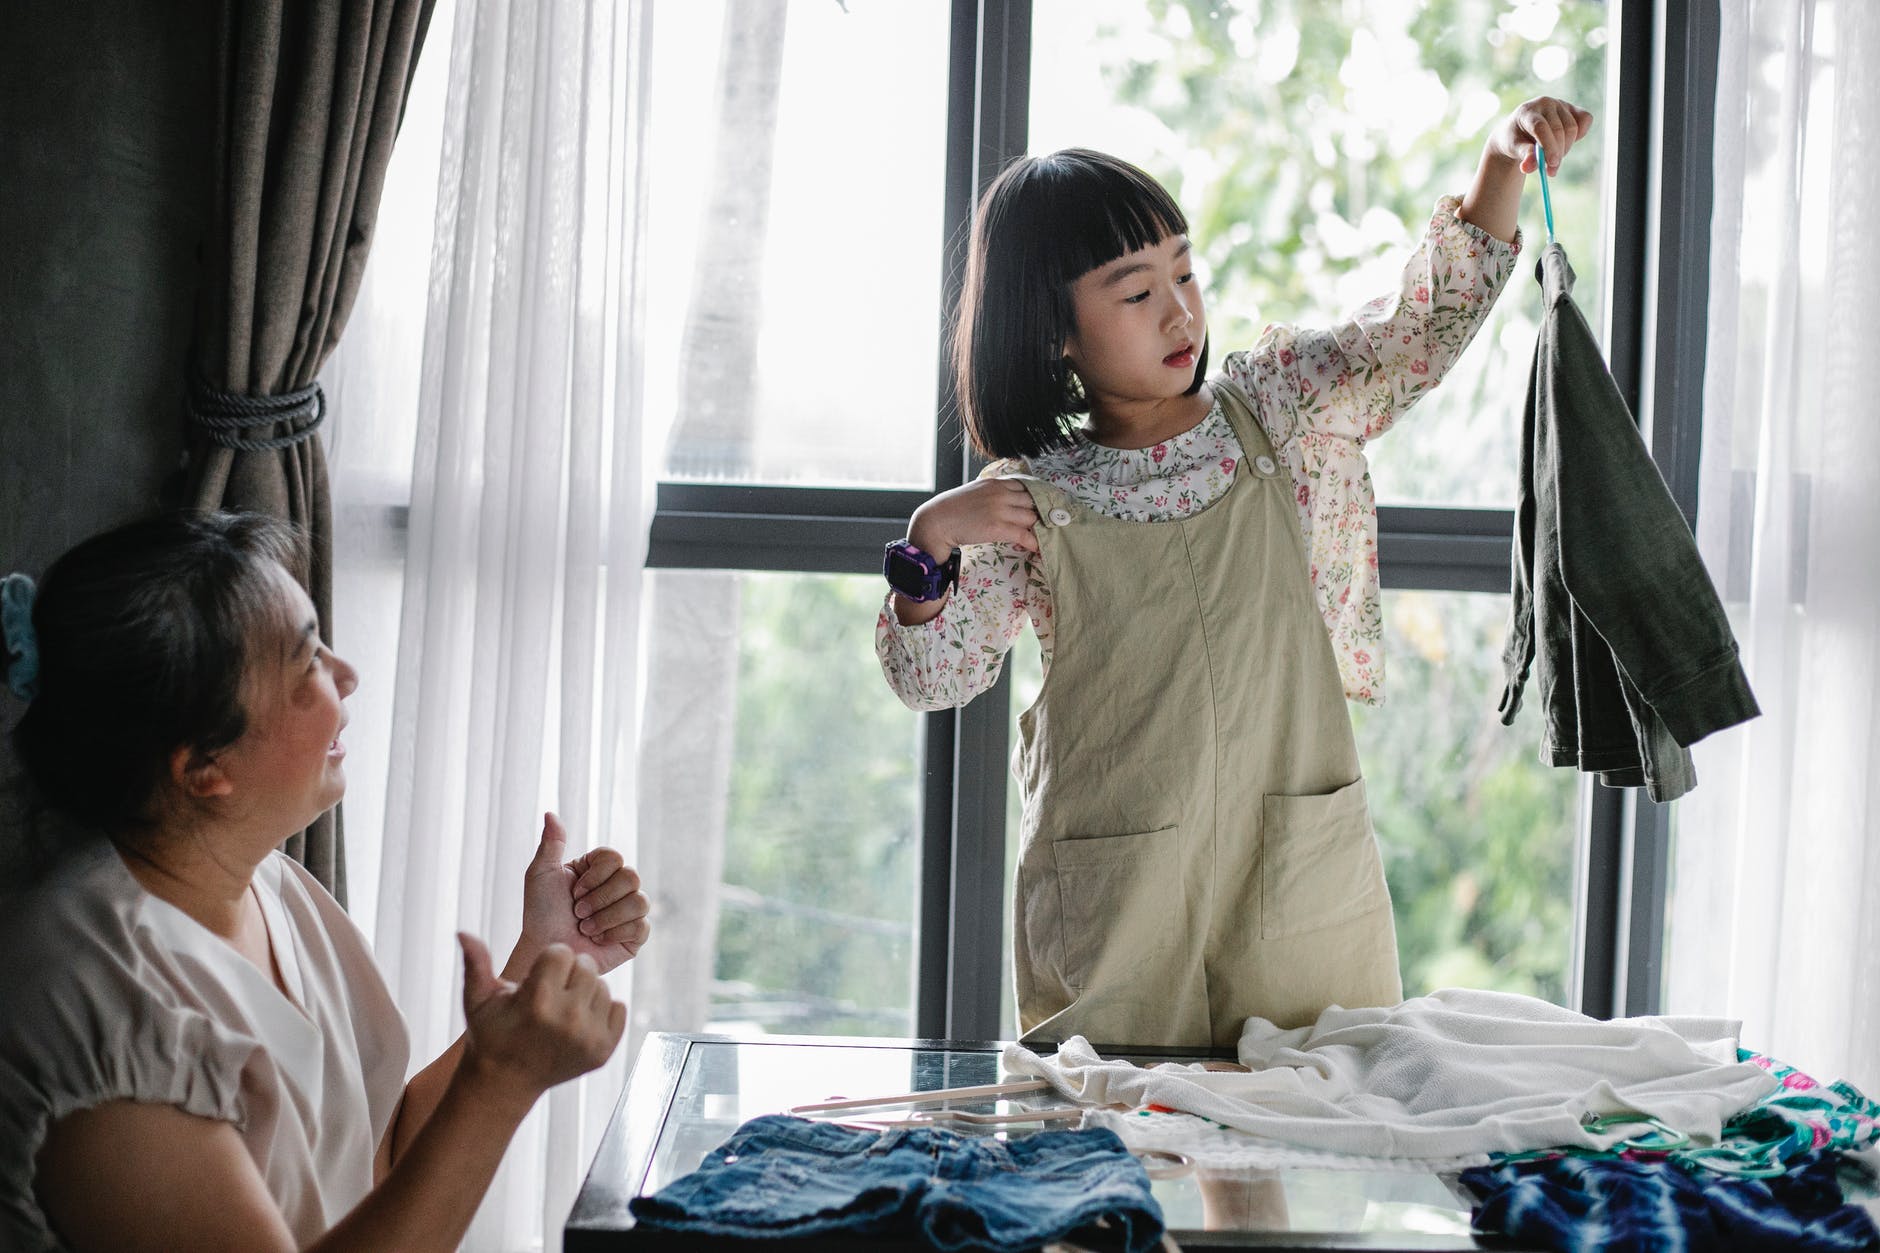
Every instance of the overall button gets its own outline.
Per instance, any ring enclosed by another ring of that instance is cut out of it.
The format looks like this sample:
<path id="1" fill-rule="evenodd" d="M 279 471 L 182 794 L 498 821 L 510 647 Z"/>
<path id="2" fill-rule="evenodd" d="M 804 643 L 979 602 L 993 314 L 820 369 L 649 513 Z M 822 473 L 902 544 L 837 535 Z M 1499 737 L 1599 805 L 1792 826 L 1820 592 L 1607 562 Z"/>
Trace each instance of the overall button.
<path id="1" fill-rule="evenodd" d="M 1062 527 L 1068 525 L 1071 521 L 1071 515 L 1068 510 L 1060 507 L 1051 510 L 1048 516 L 1050 522 L 1053 526 Z"/>
<path id="2" fill-rule="evenodd" d="M 1277 468 L 1274 459 L 1266 455 L 1259 455 L 1255 461 L 1255 466 L 1262 475 L 1272 476 Z"/>

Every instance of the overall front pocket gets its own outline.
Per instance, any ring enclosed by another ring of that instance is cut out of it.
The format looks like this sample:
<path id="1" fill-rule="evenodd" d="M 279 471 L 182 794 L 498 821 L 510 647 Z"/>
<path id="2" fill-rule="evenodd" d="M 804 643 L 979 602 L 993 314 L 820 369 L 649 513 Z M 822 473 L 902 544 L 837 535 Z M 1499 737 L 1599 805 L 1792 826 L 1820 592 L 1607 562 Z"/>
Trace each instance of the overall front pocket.
<path id="1" fill-rule="evenodd" d="M 1333 792 L 1311 795 L 1267 795 L 1263 798 L 1262 913 L 1261 938 L 1276 939 L 1337 925 L 1389 903 L 1377 845 L 1370 826 L 1362 778 Z"/>
<path id="2" fill-rule="evenodd" d="M 1178 866 L 1178 828 L 1172 826 L 1144 833 L 1059 839 L 1050 845 L 1059 896 L 1065 983 L 1077 990 L 1156 977 L 1185 940 Z"/>

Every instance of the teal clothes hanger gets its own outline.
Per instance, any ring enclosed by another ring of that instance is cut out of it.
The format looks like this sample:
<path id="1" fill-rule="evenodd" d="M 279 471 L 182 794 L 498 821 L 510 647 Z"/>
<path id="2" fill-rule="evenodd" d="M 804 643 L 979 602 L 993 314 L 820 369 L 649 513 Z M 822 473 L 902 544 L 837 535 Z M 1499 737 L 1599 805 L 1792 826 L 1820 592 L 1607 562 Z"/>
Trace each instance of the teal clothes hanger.
<path id="1" fill-rule="evenodd" d="M 1551 246 L 1555 241 L 1555 231 L 1548 177 L 1545 169 L 1546 161 L 1544 148 L 1536 143 L 1535 152 L 1542 194 L 1548 242 Z"/>

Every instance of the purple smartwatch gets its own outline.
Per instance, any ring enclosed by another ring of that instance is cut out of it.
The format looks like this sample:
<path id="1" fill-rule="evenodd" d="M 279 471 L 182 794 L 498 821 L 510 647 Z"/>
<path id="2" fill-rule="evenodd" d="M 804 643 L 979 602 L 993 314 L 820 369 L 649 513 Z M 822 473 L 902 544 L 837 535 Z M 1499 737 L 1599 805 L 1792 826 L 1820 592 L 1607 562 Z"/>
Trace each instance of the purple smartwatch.
<path id="1" fill-rule="evenodd" d="M 960 561 L 959 550 L 955 549 L 945 561 L 939 561 L 904 538 L 887 543 L 884 550 L 883 575 L 893 589 L 914 602 L 930 602 L 944 596 L 957 581 Z"/>

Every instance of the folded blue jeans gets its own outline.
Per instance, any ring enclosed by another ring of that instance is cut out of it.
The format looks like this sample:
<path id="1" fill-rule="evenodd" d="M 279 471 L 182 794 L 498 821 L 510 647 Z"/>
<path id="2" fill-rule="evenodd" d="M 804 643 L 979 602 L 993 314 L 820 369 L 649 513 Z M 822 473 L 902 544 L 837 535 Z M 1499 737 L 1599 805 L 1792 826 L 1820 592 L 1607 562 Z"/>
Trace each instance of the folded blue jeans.
<path id="1" fill-rule="evenodd" d="M 1140 1253 L 1159 1244 L 1164 1224 L 1145 1171 L 1116 1135 L 1108 1130 L 1046 1131 L 1008 1140 L 925 1127 L 875 1132 L 773 1114 L 747 1121 L 693 1172 L 629 1204 L 637 1222 L 667 1230 L 741 1238 L 802 1238 L 834 1234 L 920 1236 L 939 1250 L 1029 1250 L 1076 1233 L 1078 1241 Z"/>

